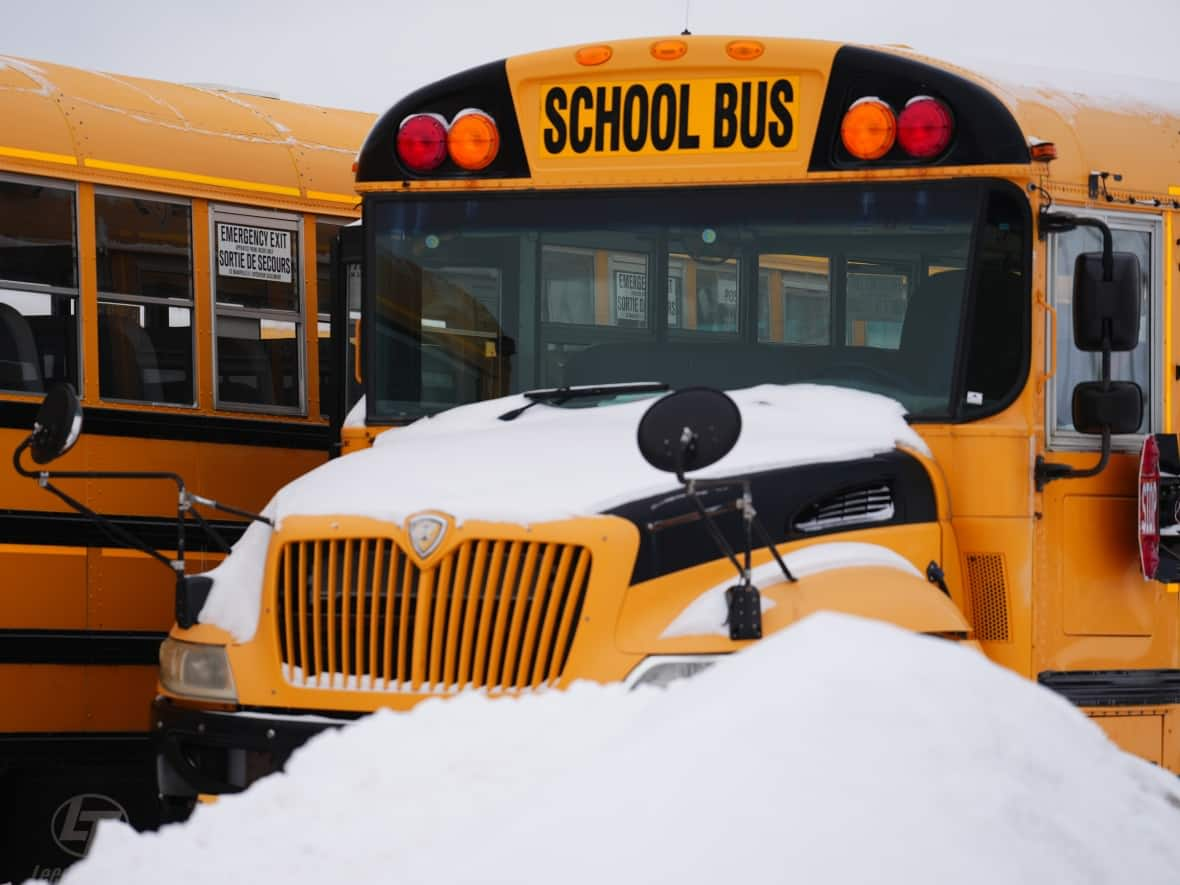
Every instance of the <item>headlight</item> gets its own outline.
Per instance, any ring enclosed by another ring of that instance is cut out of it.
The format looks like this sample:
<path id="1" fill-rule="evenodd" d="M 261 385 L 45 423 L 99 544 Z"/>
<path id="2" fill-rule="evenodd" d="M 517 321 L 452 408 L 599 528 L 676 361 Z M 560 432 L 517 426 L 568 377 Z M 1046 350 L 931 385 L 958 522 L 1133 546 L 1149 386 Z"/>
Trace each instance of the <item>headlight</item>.
<path id="1" fill-rule="evenodd" d="M 650 657 L 641 662 L 627 678 L 626 683 L 631 690 L 643 685 L 651 685 L 663 688 L 673 681 L 689 678 L 712 666 L 721 656 L 717 655 L 696 655 L 694 656 L 670 656 Z"/>
<path id="2" fill-rule="evenodd" d="M 237 701 L 237 695 L 225 647 L 220 645 L 198 644 L 167 638 L 160 645 L 160 680 L 165 689 L 179 695 L 220 700 Z"/>

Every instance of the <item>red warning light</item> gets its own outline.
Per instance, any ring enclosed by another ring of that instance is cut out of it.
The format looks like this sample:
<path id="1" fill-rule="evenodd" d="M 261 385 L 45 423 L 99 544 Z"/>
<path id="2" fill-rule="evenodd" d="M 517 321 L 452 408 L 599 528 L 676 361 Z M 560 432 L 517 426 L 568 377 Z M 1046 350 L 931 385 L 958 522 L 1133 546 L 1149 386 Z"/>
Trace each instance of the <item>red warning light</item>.
<path id="1" fill-rule="evenodd" d="M 929 96 L 918 96 L 911 99 L 899 115 L 897 126 L 897 141 L 907 154 L 917 159 L 932 159 L 943 153 L 949 145 L 953 134 L 954 126 L 950 111 L 943 103 Z"/>
<path id="2" fill-rule="evenodd" d="M 399 129 L 396 140 L 397 153 L 403 164 L 413 172 L 427 172 L 439 167 L 447 156 L 447 127 L 444 120 L 436 114 L 416 114 L 404 120 Z"/>

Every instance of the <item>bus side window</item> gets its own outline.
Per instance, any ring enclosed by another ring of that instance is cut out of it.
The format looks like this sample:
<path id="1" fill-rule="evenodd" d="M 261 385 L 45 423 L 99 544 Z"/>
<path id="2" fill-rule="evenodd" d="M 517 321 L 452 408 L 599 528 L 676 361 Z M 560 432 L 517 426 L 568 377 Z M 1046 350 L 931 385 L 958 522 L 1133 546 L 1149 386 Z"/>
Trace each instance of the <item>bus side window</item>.
<path id="1" fill-rule="evenodd" d="M 74 189 L 33 179 L 0 179 L 0 392 L 41 393 L 51 382 L 66 381 L 78 388 L 78 278 L 75 227 L 75 196 Z"/>
<path id="2" fill-rule="evenodd" d="M 817 346 L 830 345 L 831 287 L 830 259 L 825 256 L 814 256 L 785 253 L 766 253 L 759 256 L 759 298 L 758 341 L 763 342 Z"/>
<path id="3" fill-rule="evenodd" d="M 1073 345 L 1072 292 L 1075 260 L 1080 252 L 1101 251 L 1101 235 L 1091 228 L 1079 227 L 1074 230 L 1050 238 L 1049 296 L 1057 314 L 1056 370 L 1051 383 L 1054 388 L 1051 398 L 1050 438 L 1056 448 L 1097 448 L 1096 436 L 1078 434 L 1073 427 L 1071 400 L 1076 383 L 1098 379 L 1101 373 L 1101 354 L 1081 352 Z M 1163 301 L 1158 292 L 1159 274 L 1155 263 L 1160 233 L 1158 220 L 1107 214 L 1101 216 L 1112 229 L 1114 250 L 1134 253 L 1138 257 L 1142 275 L 1139 345 L 1133 351 L 1113 353 L 1111 357 L 1111 377 L 1116 380 L 1136 382 L 1144 393 L 1144 416 L 1138 433 L 1147 433 L 1155 426 L 1158 409 L 1155 400 L 1160 356 L 1154 344 L 1156 323 L 1153 305 Z M 1123 447 L 1138 449 L 1138 436 L 1133 440 L 1122 439 Z M 1118 449 L 1120 440 L 1116 437 L 1114 444 Z"/>
<path id="4" fill-rule="evenodd" d="M 95 210 L 98 284 L 99 394 L 104 399 L 194 405 L 193 308 L 191 209 L 186 202 L 100 192 L 95 194 Z"/>
<path id="5" fill-rule="evenodd" d="M 302 286 L 301 226 L 297 217 L 272 213 L 235 211 L 224 206 L 213 210 L 213 237 L 216 258 L 215 311 L 216 404 L 218 408 L 303 414 L 305 407 L 303 328 L 305 319 Z"/>

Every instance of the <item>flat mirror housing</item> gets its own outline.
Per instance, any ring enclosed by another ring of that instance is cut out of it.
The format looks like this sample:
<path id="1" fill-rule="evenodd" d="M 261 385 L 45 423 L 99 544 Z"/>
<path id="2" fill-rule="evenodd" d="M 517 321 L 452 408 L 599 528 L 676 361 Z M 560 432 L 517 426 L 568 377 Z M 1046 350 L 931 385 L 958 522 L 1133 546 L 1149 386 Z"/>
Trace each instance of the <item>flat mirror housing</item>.
<path id="1" fill-rule="evenodd" d="M 1074 337 L 1076 348 L 1086 352 L 1101 352 L 1104 344 L 1104 327 L 1109 327 L 1109 348 L 1115 352 L 1132 350 L 1139 344 L 1141 276 L 1138 258 L 1135 254 L 1126 252 L 1112 252 L 1112 278 L 1106 282 L 1103 267 L 1103 256 L 1101 252 L 1085 252 L 1076 257 L 1074 273 L 1073 304 Z"/>
<path id="2" fill-rule="evenodd" d="M 1073 423 L 1076 430 L 1083 433 L 1098 434 L 1108 427 L 1112 434 L 1125 434 L 1138 432 L 1143 419 L 1143 398 L 1141 388 L 1133 382 L 1119 381 L 1103 382 L 1096 381 L 1079 383 L 1074 389 L 1072 399 L 1072 409 Z"/>
<path id="3" fill-rule="evenodd" d="M 741 433 L 741 413 L 735 402 L 722 391 L 704 387 L 693 387 L 680 390 L 660 398 L 646 411 L 638 426 L 638 446 L 644 458 L 657 469 L 679 475 L 706 467 L 720 460 L 733 449 Z"/>
<path id="4" fill-rule="evenodd" d="M 45 397 L 37 414 L 29 444 L 29 448 L 34 461 L 39 464 L 46 464 L 60 457 L 70 450 L 79 437 L 82 428 L 83 416 L 81 405 L 71 385 L 60 383 L 53 387 Z"/>

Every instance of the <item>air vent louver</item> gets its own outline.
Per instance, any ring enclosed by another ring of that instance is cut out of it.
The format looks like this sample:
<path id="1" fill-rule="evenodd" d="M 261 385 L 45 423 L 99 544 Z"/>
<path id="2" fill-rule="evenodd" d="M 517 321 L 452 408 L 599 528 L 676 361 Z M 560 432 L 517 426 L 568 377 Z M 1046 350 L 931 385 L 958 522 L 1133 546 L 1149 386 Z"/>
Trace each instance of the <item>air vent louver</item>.
<path id="1" fill-rule="evenodd" d="M 795 530 L 810 533 L 860 524 L 886 522 L 895 516 L 893 494 L 888 484 L 849 490 L 809 506 L 801 513 L 795 523 Z"/>
<path id="2" fill-rule="evenodd" d="M 1006 571 L 1004 555 L 996 553 L 965 553 L 967 583 L 970 593 L 973 624 L 977 639 L 984 641 L 1007 641 L 1009 637 L 1009 622 Z"/>

